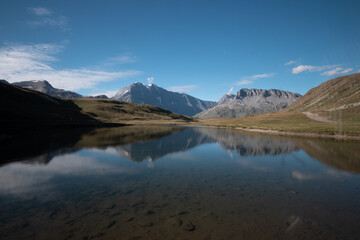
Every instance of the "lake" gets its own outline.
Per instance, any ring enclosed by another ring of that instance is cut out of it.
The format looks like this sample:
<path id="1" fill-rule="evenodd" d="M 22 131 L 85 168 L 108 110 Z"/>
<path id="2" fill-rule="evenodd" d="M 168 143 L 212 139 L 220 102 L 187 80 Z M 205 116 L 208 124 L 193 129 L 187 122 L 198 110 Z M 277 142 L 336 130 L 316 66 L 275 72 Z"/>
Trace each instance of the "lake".
<path id="1" fill-rule="evenodd" d="M 360 146 L 359 142 L 269 136 L 216 128 L 163 126 L 139 127 L 130 127 L 61 131 L 35 136 L 31 134 L 10 139 L 1 145 L 2 159 L 0 170 L 0 239 L 358 239 L 360 235 Z"/>

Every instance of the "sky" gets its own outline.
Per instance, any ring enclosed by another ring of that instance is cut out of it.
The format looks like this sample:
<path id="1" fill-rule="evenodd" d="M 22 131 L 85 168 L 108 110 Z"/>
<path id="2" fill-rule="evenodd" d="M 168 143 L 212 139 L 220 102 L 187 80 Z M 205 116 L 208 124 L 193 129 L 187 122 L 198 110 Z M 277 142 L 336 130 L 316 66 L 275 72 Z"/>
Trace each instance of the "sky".
<path id="1" fill-rule="evenodd" d="M 0 78 L 12 82 L 31 80 L 48 80 L 54 87 L 77 92 L 84 95 L 106 94 L 109 98 L 114 96 L 117 91 L 136 82 L 147 84 L 152 83 L 169 90 L 187 93 L 200 99 L 217 101 L 226 93 L 235 93 L 242 88 L 280 89 L 304 94 L 309 90 L 325 81 L 340 76 L 360 72 L 360 0 L 316 0 L 284 1 L 280 0 L 218 1 L 183 0 L 179 1 L 137 0 L 104 0 L 100 1 L 82 0 L 72 1 L 0 0 Z"/>

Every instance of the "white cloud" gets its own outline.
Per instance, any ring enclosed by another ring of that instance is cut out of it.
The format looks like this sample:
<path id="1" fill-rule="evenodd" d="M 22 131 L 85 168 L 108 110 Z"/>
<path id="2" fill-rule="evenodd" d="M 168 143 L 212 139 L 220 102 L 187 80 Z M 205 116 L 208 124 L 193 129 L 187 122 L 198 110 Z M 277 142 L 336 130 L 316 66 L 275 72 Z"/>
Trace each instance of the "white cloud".
<path id="1" fill-rule="evenodd" d="M 297 63 L 297 61 L 293 60 L 291 60 L 287 62 L 283 65 L 287 66 L 290 65 Z"/>
<path id="2" fill-rule="evenodd" d="M 322 73 L 321 75 L 328 76 L 332 76 L 341 74 L 345 74 L 350 72 L 353 71 L 353 68 L 350 68 L 344 69 L 340 67 L 333 69 Z"/>
<path id="3" fill-rule="evenodd" d="M 40 7 L 37 8 L 29 8 L 30 14 L 31 12 L 34 16 L 35 14 L 35 19 L 28 21 L 28 24 L 33 27 L 48 26 L 54 27 L 58 27 L 63 30 L 66 31 L 71 29 L 68 26 L 68 19 L 66 16 L 58 15 L 54 15 L 52 11 L 46 8 Z"/>
<path id="4" fill-rule="evenodd" d="M 247 80 L 243 80 L 236 82 L 236 85 L 240 85 L 238 86 L 243 85 L 248 85 L 253 83 L 255 81 Z"/>
<path id="5" fill-rule="evenodd" d="M 35 15 L 40 16 L 44 16 L 51 15 L 52 13 L 49 9 L 41 7 L 37 7 L 39 8 L 29 8 L 29 11 Z"/>
<path id="6" fill-rule="evenodd" d="M 234 88 L 235 87 L 231 87 L 229 91 L 228 92 L 229 94 L 232 93 L 232 92 Z"/>
<path id="7" fill-rule="evenodd" d="M 313 72 L 327 70 L 325 69 L 329 69 L 339 66 L 337 65 L 326 65 L 320 66 L 304 65 L 300 65 L 298 66 L 293 68 L 292 71 L 293 74 L 298 74 L 302 72 L 307 71 Z"/>
<path id="8" fill-rule="evenodd" d="M 148 84 L 152 84 L 154 81 L 154 77 L 149 77 L 147 78 Z"/>
<path id="9" fill-rule="evenodd" d="M 30 80 L 48 80 L 54 87 L 69 90 L 87 89 L 92 88 L 101 82 L 111 81 L 119 79 L 131 77 L 139 74 L 142 72 L 132 70 L 117 72 L 111 72 L 91 69 L 87 68 L 69 69 L 57 69 L 51 66 L 57 59 L 53 56 L 57 53 L 63 50 L 64 46 L 53 44 L 37 44 L 33 45 L 11 45 L 0 48 L 0 78 L 4 79 L 11 82 Z"/>
<path id="10" fill-rule="evenodd" d="M 25 198 L 30 194 L 35 195 L 39 192 L 45 191 L 47 192 L 55 186 L 50 183 L 51 179 L 61 176 L 84 176 L 103 175 L 111 173 L 122 174 L 135 174 L 137 173 L 136 169 L 119 166 L 114 166 L 111 161 L 104 161 L 91 157 L 74 154 L 67 154 L 65 155 L 57 156 L 52 159 L 52 161 L 45 165 L 39 164 L 34 164 L 32 165 L 20 162 L 16 163 L 12 163 L 0 168 L 0 194 L 25 194 Z"/>
<path id="11" fill-rule="evenodd" d="M 263 78 L 269 78 L 275 76 L 275 73 L 266 73 L 264 74 L 258 74 L 250 76 L 245 76 L 241 78 L 242 79 L 234 84 L 238 85 L 247 85 L 251 84 L 256 80 Z"/>
<path id="12" fill-rule="evenodd" d="M 191 91 L 196 88 L 198 87 L 195 85 L 184 85 L 182 86 L 173 86 L 168 88 L 167 90 L 177 92 L 181 92 L 186 93 Z"/>
<path id="13" fill-rule="evenodd" d="M 343 69 L 345 70 L 341 71 L 341 74 L 345 74 L 350 72 L 353 71 L 353 68 L 349 68 L 347 69 Z"/>
<path id="14" fill-rule="evenodd" d="M 268 73 L 264 74 L 259 74 L 248 77 L 248 79 L 255 80 L 259 79 L 260 78 L 269 78 L 275 76 L 275 73 Z"/>
<path id="15" fill-rule="evenodd" d="M 115 96 L 118 91 L 119 90 L 103 90 L 105 91 L 100 91 L 88 94 L 86 95 L 91 96 L 105 95 L 109 98 L 113 97 L 114 96 Z"/>
<path id="16" fill-rule="evenodd" d="M 315 66 L 307 65 L 300 65 L 292 69 L 292 73 L 295 74 L 296 74 L 300 73 L 304 71 L 308 71 L 312 70 L 316 68 Z"/>

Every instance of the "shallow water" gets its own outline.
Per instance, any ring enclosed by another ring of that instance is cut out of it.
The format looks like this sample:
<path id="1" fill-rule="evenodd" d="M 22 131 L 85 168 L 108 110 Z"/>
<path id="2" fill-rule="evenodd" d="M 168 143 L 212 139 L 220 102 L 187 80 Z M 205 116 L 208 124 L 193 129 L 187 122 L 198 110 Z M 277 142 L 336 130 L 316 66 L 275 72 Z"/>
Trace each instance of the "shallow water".
<path id="1" fill-rule="evenodd" d="M 51 144 L 44 144 L 43 148 L 37 146 L 46 140 L 27 138 L 28 144 L 23 140 L 14 148 L 14 139 L 9 146 L 3 145 L 2 153 L 6 158 L 0 169 L 0 239 L 358 239 L 360 232 L 360 151 L 358 142 L 288 138 L 249 134 L 228 130 L 209 128 L 158 127 L 130 127 L 99 129 L 86 132 L 52 133 Z"/>

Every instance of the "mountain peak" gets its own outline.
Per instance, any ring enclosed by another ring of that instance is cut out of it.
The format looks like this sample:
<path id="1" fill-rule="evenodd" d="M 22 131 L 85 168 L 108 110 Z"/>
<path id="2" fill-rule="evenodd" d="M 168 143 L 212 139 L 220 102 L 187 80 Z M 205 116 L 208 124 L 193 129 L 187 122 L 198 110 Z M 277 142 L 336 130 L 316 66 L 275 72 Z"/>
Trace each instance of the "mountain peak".
<path id="1" fill-rule="evenodd" d="M 191 96 L 186 94 L 181 94 L 176 92 L 172 92 L 158 86 L 154 84 L 149 84 L 145 86 L 141 83 L 135 83 L 127 87 L 120 89 L 114 97 L 114 99 L 135 103 L 152 105 L 183 115 L 192 116 L 204 110 L 216 105 L 216 102 L 204 101 Z"/>
<path id="2" fill-rule="evenodd" d="M 224 104 L 225 103 L 234 98 L 236 95 L 229 93 L 225 94 L 219 101 L 218 99 L 218 105 Z"/>

